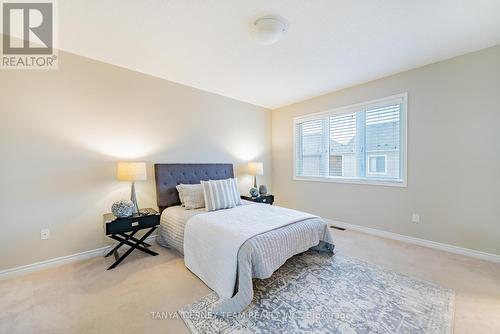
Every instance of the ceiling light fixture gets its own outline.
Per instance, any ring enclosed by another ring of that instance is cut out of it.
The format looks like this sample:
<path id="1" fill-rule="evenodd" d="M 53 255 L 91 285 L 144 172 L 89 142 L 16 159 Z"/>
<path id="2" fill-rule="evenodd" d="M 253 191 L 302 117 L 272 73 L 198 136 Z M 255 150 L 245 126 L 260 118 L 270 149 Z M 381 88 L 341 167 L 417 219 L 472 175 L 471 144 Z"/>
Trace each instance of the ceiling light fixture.
<path id="1" fill-rule="evenodd" d="M 262 45 L 270 45 L 274 44 L 280 40 L 288 29 L 288 25 L 284 19 L 280 17 L 272 15 L 268 15 L 259 18 L 255 20 L 253 25 L 254 35 L 258 43 Z"/>

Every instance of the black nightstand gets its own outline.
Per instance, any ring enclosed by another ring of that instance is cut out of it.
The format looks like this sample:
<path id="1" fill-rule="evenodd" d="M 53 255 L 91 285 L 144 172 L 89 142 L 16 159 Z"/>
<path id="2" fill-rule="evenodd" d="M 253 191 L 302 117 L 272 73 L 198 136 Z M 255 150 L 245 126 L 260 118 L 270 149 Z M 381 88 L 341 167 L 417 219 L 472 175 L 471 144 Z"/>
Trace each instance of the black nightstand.
<path id="1" fill-rule="evenodd" d="M 260 203 L 264 203 L 272 205 L 274 201 L 274 195 L 270 195 L 270 194 L 268 195 L 262 195 L 255 197 L 245 196 L 241 196 L 242 199 L 246 200 Z"/>
<path id="2" fill-rule="evenodd" d="M 151 245 L 143 241 L 154 232 L 159 224 L 160 216 L 158 212 L 153 209 L 149 208 L 140 210 L 144 214 L 134 214 L 133 216 L 125 218 L 116 218 L 113 214 L 109 213 L 103 215 L 103 225 L 106 235 L 120 243 L 104 256 L 107 257 L 113 254 L 116 261 L 107 269 L 109 270 L 114 268 L 136 249 L 137 249 L 153 256 L 155 256 L 159 254 L 148 249 Z M 131 247 L 120 257 L 117 250 L 125 244 Z M 133 236 L 139 231 L 144 229 L 149 229 L 139 240 Z"/>

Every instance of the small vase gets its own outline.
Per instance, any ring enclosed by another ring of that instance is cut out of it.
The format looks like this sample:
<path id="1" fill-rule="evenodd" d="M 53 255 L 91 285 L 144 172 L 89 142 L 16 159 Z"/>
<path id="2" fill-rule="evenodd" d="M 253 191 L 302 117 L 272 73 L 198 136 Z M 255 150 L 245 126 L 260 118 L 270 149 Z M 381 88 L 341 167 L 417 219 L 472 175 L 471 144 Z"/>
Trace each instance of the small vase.
<path id="1" fill-rule="evenodd" d="M 267 187 L 264 185 L 260 185 L 259 190 L 260 195 L 266 195 L 267 193 Z"/>

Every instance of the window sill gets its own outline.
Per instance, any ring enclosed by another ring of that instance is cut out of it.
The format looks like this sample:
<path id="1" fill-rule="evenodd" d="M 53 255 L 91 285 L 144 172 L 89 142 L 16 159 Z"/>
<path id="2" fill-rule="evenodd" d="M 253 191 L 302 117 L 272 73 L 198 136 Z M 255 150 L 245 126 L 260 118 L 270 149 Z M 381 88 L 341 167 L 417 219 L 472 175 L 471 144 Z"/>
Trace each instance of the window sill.
<path id="1" fill-rule="evenodd" d="M 308 177 L 294 176 L 292 180 L 299 181 L 310 181 L 314 182 L 335 183 L 351 184 L 364 185 L 387 186 L 392 187 L 407 187 L 407 183 L 406 180 L 394 180 L 396 181 L 382 180 L 378 181 L 378 180 L 352 179 L 343 178 L 327 177 Z"/>

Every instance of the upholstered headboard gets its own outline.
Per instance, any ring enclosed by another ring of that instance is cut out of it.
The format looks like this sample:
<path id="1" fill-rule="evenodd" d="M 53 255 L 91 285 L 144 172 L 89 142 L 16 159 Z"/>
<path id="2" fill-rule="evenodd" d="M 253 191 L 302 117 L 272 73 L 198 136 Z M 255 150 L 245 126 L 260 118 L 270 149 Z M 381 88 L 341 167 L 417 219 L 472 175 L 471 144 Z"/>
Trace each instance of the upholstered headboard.
<path id="1" fill-rule="evenodd" d="M 192 164 L 155 164 L 155 173 L 157 197 L 157 203 L 161 213 L 167 207 L 181 204 L 176 186 L 180 184 L 193 184 L 200 183 L 201 180 L 211 180 L 233 178 L 233 164 L 211 163 L 194 163 Z"/>

